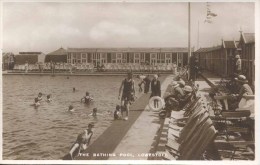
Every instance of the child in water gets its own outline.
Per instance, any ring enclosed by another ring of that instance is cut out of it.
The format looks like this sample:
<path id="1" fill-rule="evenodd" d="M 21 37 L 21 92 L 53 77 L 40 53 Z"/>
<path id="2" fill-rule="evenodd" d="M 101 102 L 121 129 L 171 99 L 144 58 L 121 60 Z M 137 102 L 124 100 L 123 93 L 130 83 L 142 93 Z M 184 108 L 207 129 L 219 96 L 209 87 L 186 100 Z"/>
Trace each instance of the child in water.
<path id="1" fill-rule="evenodd" d="M 97 108 L 93 108 L 93 111 L 92 116 L 97 116 Z"/>
<path id="2" fill-rule="evenodd" d="M 103 114 L 97 113 L 97 108 L 93 108 L 93 109 L 92 113 L 87 116 L 91 116 L 96 117 L 98 114 L 101 115 Z"/>
<path id="3" fill-rule="evenodd" d="M 38 107 L 39 105 L 40 107 L 40 102 L 38 98 L 35 98 L 34 106 Z"/>
<path id="4" fill-rule="evenodd" d="M 38 95 L 38 100 L 41 101 L 42 99 L 42 95 L 41 91 Z"/>
<path id="5" fill-rule="evenodd" d="M 120 114 L 121 108 L 121 107 L 122 106 L 118 105 L 117 104 L 116 109 L 114 112 L 114 120 L 117 120 L 121 118 Z"/>
<path id="6" fill-rule="evenodd" d="M 52 101 L 50 93 L 48 96 L 47 94 L 47 102 L 51 102 Z"/>
<path id="7" fill-rule="evenodd" d="M 68 111 L 73 112 L 75 110 L 73 106 L 71 105 L 70 104 Z"/>
<path id="8" fill-rule="evenodd" d="M 86 92 L 86 96 L 85 96 L 81 99 L 81 103 L 83 100 L 86 104 L 90 104 L 89 103 L 94 100 L 93 99 L 90 95 L 89 92 Z"/>

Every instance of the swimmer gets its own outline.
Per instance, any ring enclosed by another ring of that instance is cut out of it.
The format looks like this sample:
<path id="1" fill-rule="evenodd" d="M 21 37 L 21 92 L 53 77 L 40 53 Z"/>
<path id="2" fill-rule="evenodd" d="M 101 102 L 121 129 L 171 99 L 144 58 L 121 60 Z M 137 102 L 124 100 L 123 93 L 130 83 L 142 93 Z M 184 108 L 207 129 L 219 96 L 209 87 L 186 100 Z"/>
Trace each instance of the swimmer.
<path id="1" fill-rule="evenodd" d="M 116 109 L 114 112 L 114 120 L 117 120 L 121 118 L 120 114 L 121 108 L 121 107 L 122 106 L 118 105 L 117 104 Z"/>
<path id="2" fill-rule="evenodd" d="M 97 113 L 97 108 L 93 108 L 93 109 L 92 113 L 87 116 L 91 116 L 96 117 L 98 114 L 101 115 L 103 114 Z"/>
<path id="3" fill-rule="evenodd" d="M 97 108 L 93 108 L 93 111 L 92 116 L 97 116 Z"/>
<path id="4" fill-rule="evenodd" d="M 68 111 L 72 112 L 75 111 L 74 107 L 71 105 L 70 104 Z"/>
<path id="5" fill-rule="evenodd" d="M 91 138 L 93 134 L 92 127 L 93 129 L 94 125 L 95 124 L 92 123 L 88 124 L 88 128 L 78 135 L 76 140 L 71 147 L 69 153 L 63 157 L 63 160 L 72 160 L 81 153 L 82 150 L 86 150 L 90 143 Z"/>
<path id="6" fill-rule="evenodd" d="M 40 106 L 40 102 L 38 98 L 35 98 L 35 101 L 33 105 L 37 107 Z"/>
<path id="7" fill-rule="evenodd" d="M 88 128 L 81 133 L 77 136 L 77 139 L 72 146 L 69 152 L 70 159 L 72 160 L 81 153 L 82 150 L 86 150 L 90 143 L 91 138 L 93 134 L 92 127 L 93 129 L 94 125 L 95 124 L 92 123 L 88 124 Z"/>
<path id="8" fill-rule="evenodd" d="M 81 102 L 83 102 L 87 104 L 89 104 L 92 100 L 93 102 L 93 97 L 90 96 L 89 92 L 86 92 L 86 96 L 84 96 L 81 100 Z"/>
<path id="9" fill-rule="evenodd" d="M 38 100 L 41 101 L 42 99 L 42 95 L 41 91 L 38 95 Z"/>
<path id="10" fill-rule="evenodd" d="M 48 96 L 47 94 L 47 102 L 51 102 L 52 101 L 50 93 Z"/>

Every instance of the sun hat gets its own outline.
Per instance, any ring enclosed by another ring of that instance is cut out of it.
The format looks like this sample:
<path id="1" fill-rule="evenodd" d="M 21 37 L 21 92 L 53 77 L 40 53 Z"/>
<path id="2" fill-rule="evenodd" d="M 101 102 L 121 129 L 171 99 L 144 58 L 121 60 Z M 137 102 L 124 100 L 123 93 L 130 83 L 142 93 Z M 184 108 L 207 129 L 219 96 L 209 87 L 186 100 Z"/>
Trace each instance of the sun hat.
<path id="1" fill-rule="evenodd" d="M 180 85 L 175 81 L 172 81 L 171 84 L 171 86 L 175 88 L 176 87 Z"/>
<path id="2" fill-rule="evenodd" d="M 240 55 L 236 55 L 235 58 L 240 58 Z"/>
<path id="3" fill-rule="evenodd" d="M 192 92 L 192 87 L 191 87 L 187 85 L 186 85 L 183 90 L 187 92 Z"/>
<path id="4" fill-rule="evenodd" d="M 248 81 L 244 75 L 240 75 L 236 78 L 235 79 L 236 81 L 244 83 L 247 83 Z"/>

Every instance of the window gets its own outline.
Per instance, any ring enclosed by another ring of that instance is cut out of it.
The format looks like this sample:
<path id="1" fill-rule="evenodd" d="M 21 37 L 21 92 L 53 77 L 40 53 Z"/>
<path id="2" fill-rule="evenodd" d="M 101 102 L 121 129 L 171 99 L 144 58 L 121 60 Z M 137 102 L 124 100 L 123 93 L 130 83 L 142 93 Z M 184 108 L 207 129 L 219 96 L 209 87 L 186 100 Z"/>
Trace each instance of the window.
<path id="1" fill-rule="evenodd" d="M 117 53 L 116 55 L 118 59 L 121 59 L 122 57 L 122 53 Z"/>
<path id="2" fill-rule="evenodd" d="M 129 56 L 129 63 L 134 63 L 134 53 L 130 53 Z"/>
<path id="3" fill-rule="evenodd" d="M 151 56 L 151 58 L 155 59 L 156 58 L 156 54 L 154 53 L 152 53 Z"/>
<path id="4" fill-rule="evenodd" d="M 112 63 L 116 63 L 116 54 L 114 53 L 111 54 Z"/>
<path id="5" fill-rule="evenodd" d="M 86 58 L 86 54 L 82 54 L 82 58 Z"/>
<path id="6" fill-rule="evenodd" d="M 77 54 L 77 59 L 81 59 L 81 54 Z"/>

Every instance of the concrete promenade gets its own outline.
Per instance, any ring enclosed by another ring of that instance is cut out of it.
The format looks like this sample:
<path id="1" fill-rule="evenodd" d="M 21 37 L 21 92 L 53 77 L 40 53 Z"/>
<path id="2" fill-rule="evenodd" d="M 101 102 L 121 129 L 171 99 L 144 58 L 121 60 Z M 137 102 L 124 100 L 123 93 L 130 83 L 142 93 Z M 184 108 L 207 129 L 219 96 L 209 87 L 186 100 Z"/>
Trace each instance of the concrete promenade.
<path id="1" fill-rule="evenodd" d="M 106 159 L 115 160 L 146 160 L 149 158 L 146 156 L 140 156 L 141 153 L 149 153 L 152 147 L 157 132 L 160 127 L 161 123 L 159 120 L 158 112 L 150 111 L 147 105 L 150 96 L 150 92 L 149 94 L 143 94 L 130 108 L 130 112 L 128 121 L 121 120 L 117 120 L 112 123 L 102 135 L 88 147 L 84 154 L 76 158 L 80 160 L 108 160 Z M 163 82 L 161 86 L 162 94 L 163 95 L 167 88 L 173 77 L 172 75 L 167 77 L 163 76 L 159 78 L 161 82 Z"/>
<path id="2" fill-rule="evenodd" d="M 161 125 L 160 120 L 158 115 L 158 111 L 156 111 L 150 110 L 148 105 L 146 105 L 145 109 L 140 115 L 136 121 L 131 127 L 127 133 L 113 152 L 117 155 L 109 158 L 111 160 L 122 160 L 120 159 L 129 160 L 147 160 L 149 156 L 148 155 L 153 147 L 155 147 L 154 145 L 155 141 L 155 137 Z M 171 82 L 173 80 L 173 76 L 168 76 L 163 82 L 161 85 L 161 89 L 162 95 L 163 96 L 168 86 Z M 125 156 L 121 153 L 126 153 Z"/>

